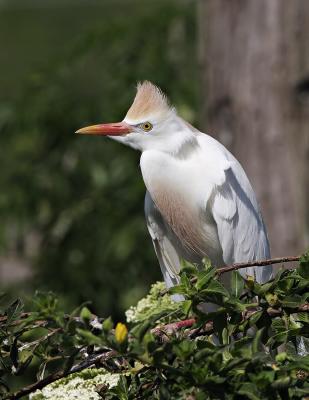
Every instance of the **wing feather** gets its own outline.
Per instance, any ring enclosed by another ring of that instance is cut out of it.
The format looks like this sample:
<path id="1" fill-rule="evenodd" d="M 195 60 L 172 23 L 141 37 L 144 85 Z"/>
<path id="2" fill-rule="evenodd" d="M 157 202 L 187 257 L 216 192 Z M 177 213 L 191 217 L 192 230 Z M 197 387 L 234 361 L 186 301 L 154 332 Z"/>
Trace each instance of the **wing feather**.
<path id="1" fill-rule="evenodd" d="M 148 191 L 147 190 L 145 198 L 145 213 L 147 225 L 161 269 L 167 288 L 171 287 L 179 283 L 179 274 L 181 262 L 179 253 L 173 241 L 173 234 L 171 234 L 170 229 L 164 220 L 161 214 L 155 205 Z M 181 295 L 173 295 L 172 298 L 176 301 L 180 301 L 184 299 Z"/>
<path id="2" fill-rule="evenodd" d="M 213 216 L 217 226 L 218 234 L 223 253 L 223 260 L 227 265 L 239 262 L 253 261 L 259 259 L 265 259 L 270 257 L 270 253 L 268 239 L 263 221 L 253 190 L 239 163 L 234 162 L 229 169 L 225 171 L 226 178 L 223 184 L 215 188 L 210 197 L 210 205 Z M 261 283 L 268 281 L 272 275 L 272 267 L 264 266 L 266 267 L 252 267 L 240 270 L 240 273 L 244 276 L 249 275 L 254 276 L 257 281 Z"/>

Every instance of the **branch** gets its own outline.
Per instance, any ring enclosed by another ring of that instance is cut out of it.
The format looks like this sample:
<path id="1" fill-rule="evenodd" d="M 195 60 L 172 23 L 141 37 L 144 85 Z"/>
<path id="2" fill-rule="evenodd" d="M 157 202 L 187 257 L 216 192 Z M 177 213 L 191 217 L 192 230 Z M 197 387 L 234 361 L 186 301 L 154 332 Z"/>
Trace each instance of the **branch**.
<path id="1" fill-rule="evenodd" d="M 190 328 L 196 323 L 196 319 L 189 319 L 187 320 L 179 321 L 162 326 L 156 327 L 151 331 L 157 338 L 163 342 L 167 342 L 170 338 L 170 334 L 174 334 L 182 328 Z M 200 328 L 192 329 L 188 331 L 186 336 L 193 338 L 200 334 L 200 333 L 205 334 L 209 334 L 213 332 L 213 323 L 214 322 L 210 321 Z"/>
<path id="2" fill-rule="evenodd" d="M 272 259 L 260 260 L 248 262 L 240 263 L 236 263 L 229 266 L 224 267 L 220 268 L 217 270 L 217 274 L 221 275 L 221 274 L 232 271 L 240 269 L 254 266 L 259 267 L 264 266 L 268 266 L 273 264 L 291 262 L 299 261 L 300 260 L 300 256 L 293 256 L 291 257 L 274 258 Z"/>
<path id="3" fill-rule="evenodd" d="M 20 323 L 22 321 L 19 321 L 22 319 L 24 319 L 31 315 L 31 313 L 29 312 L 23 312 L 25 313 L 21 313 L 20 316 L 20 320 L 19 320 L 17 321 L 13 321 L 16 322 Z M 8 317 L 6 315 L 2 315 L 1 317 L 0 315 L 0 323 L 5 322 L 7 321 Z"/>
<path id="4" fill-rule="evenodd" d="M 34 346 L 32 350 L 33 353 L 37 347 L 43 342 L 46 340 L 48 340 L 51 336 L 55 335 L 55 334 L 63 331 L 63 328 L 59 328 L 61 327 L 52 330 L 47 334 L 46 335 L 39 338 L 38 339 L 31 342 L 28 342 L 23 345 L 19 348 L 19 352 L 20 351 L 27 349 L 32 346 Z"/>

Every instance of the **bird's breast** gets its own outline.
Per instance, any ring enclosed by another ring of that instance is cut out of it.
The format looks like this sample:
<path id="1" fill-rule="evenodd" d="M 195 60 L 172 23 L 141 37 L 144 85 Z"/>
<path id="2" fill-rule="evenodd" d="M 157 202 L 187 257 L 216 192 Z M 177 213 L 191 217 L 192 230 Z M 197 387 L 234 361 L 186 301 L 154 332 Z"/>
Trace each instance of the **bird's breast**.
<path id="1" fill-rule="evenodd" d="M 141 168 L 145 184 L 156 206 L 185 248 L 189 251 L 200 257 L 209 256 L 211 259 L 218 251 L 218 246 L 220 247 L 215 224 L 211 215 L 207 215 L 203 200 L 204 195 L 199 188 L 199 183 L 196 175 L 192 169 L 191 166 L 182 161 L 169 160 L 165 155 L 148 154 L 141 158 Z"/>

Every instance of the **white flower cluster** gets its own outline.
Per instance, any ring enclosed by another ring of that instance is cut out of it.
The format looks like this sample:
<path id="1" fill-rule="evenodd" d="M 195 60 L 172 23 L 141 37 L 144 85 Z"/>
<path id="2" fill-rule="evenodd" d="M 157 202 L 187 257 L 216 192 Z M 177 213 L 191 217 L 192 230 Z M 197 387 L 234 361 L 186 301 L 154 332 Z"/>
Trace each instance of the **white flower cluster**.
<path id="1" fill-rule="evenodd" d="M 50 384 L 41 390 L 38 390 L 30 396 L 30 400 L 99 400 L 103 398 L 97 392 L 99 386 L 103 384 L 108 386 L 110 388 L 116 386 L 120 378 L 120 374 L 113 374 L 109 373 L 103 369 L 89 369 L 72 375 Z"/>
<path id="2" fill-rule="evenodd" d="M 169 295 L 162 295 L 162 292 L 167 289 L 164 282 L 157 282 L 152 285 L 149 294 L 138 302 L 136 306 L 131 306 L 125 313 L 127 322 L 140 322 L 144 320 L 149 318 L 154 312 L 160 312 L 160 310 L 170 309 L 172 311 L 180 307 L 173 301 Z"/>

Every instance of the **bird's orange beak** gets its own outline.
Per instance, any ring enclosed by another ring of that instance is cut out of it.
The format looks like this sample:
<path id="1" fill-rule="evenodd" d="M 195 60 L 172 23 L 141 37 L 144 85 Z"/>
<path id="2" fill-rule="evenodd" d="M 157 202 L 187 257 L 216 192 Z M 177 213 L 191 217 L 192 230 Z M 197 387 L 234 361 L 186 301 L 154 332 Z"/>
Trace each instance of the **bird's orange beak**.
<path id="1" fill-rule="evenodd" d="M 119 136 L 127 134 L 133 131 L 133 128 L 128 124 L 124 122 L 120 122 L 118 123 L 111 123 L 94 125 L 85 127 L 78 130 L 74 133 L 80 134 L 93 135 L 114 136 Z"/>

